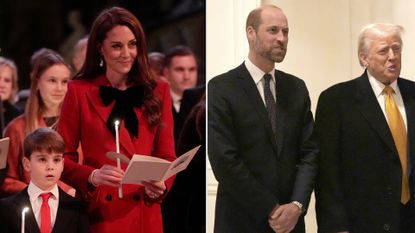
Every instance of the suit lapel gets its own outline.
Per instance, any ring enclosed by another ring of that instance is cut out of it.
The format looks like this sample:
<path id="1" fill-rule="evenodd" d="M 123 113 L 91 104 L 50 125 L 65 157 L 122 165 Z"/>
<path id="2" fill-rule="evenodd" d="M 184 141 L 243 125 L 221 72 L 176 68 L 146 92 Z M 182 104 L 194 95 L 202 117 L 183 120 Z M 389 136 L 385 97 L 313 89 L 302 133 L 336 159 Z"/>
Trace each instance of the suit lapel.
<path id="1" fill-rule="evenodd" d="M 256 111 L 259 116 L 259 120 L 264 123 L 264 127 L 272 143 L 273 148 L 277 154 L 278 153 L 277 146 L 274 134 L 272 131 L 272 127 L 269 119 L 268 114 L 263 101 L 258 91 L 257 87 L 249 73 L 244 64 L 239 67 L 239 71 L 240 71 L 238 76 L 241 80 L 242 86 L 246 94 L 254 107 Z M 278 115 L 278 108 L 277 113 Z"/>
<path id="2" fill-rule="evenodd" d="M 283 136 L 284 122 L 286 110 L 289 106 L 290 102 L 290 90 L 287 89 L 289 88 L 284 88 L 285 77 L 284 77 L 283 73 L 276 70 L 275 69 L 276 85 L 276 90 L 277 122 L 277 128 L 276 137 L 278 148 L 278 154 L 280 154 L 283 146 Z"/>
<path id="3" fill-rule="evenodd" d="M 394 143 L 393 138 L 388 125 L 387 121 L 375 95 L 374 95 L 372 87 L 371 87 L 367 76 L 365 72 L 361 77 L 356 80 L 357 90 L 354 95 L 357 102 L 357 106 L 364 117 L 371 126 L 372 126 L 373 130 L 377 132 L 380 137 L 395 155 L 394 159 L 399 158 L 397 150 Z"/>
<path id="4" fill-rule="evenodd" d="M 94 110 L 95 110 L 99 117 L 104 123 L 104 125 L 109 116 L 112 109 L 114 105 L 114 102 L 107 106 L 104 106 L 100 97 L 99 90 L 99 86 L 93 86 L 95 87 L 86 94 L 89 102 Z"/>
<path id="5" fill-rule="evenodd" d="M 56 233 L 61 232 L 65 232 L 66 228 L 66 227 L 71 218 L 70 213 L 66 207 L 69 204 L 70 200 L 67 195 L 68 194 L 64 193 L 59 187 L 59 203 L 56 218 L 55 217 L 56 220 L 52 230 L 53 233 L 56 232 Z"/>
<path id="6" fill-rule="evenodd" d="M 16 195 L 15 200 L 15 209 L 18 213 L 20 220 L 22 216 L 21 213 L 24 207 L 29 207 L 29 211 L 25 213 L 25 232 L 28 233 L 39 233 L 40 231 L 39 227 L 36 221 L 31 205 L 27 191 L 27 186 L 22 193 L 21 191 L 20 193 Z M 21 221 L 18 222 L 21 223 Z"/>
<path id="7" fill-rule="evenodd" d="M 103 122 L 104 126 L 113 108 L 115 101 L 106 107 L 102 102 L 99 91 L 99 86 L 103 85 L 107 86 L 110 85 L 109 81 L 104 76 L 97 78 L 94 84 L 90 91 L 87 92 L 87 98 L 89 102 L 92 107 L 96 112 L 99 117 Z M 123 147 L 130 155 L 134 155 L 134 146 L 128 131 L 124 126 L 124 121 L 122 121 L 119 129 L 120 143 L 120 147 Z M 142 111 L 135 109 L 137 115 L 140 122 L 140 120 Z M 114 145 L 114 151 L 116 149 Z M 115 143 L 115 136 L 114 141 Z"/>

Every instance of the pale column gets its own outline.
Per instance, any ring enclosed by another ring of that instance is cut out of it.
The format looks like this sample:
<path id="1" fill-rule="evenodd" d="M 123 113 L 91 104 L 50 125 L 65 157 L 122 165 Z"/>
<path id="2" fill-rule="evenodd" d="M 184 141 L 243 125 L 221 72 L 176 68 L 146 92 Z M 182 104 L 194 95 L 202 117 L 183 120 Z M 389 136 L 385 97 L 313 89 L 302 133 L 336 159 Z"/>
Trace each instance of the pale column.
<path id="1" fill-rule="evenodd" d="M 260 0 L 230 0 L 226 1 L 216 0 L 210 0 L 206 2 L 207 31 L 206 48 L 206 73 L 207 81 L 215 76 L 225 72 L 235 67 L 243 62 L 247 56 L 248 52 L 248 45 L 245 32 L 245 23 L 247 15 L 251 10 L 260 5 Z M 217 186 L 217 182 L 214 177 L 209 163 L 207 163 L 207 182 L 207 227 L 206 232 L 210 233 L 213 232 L 214 212 Z"/>

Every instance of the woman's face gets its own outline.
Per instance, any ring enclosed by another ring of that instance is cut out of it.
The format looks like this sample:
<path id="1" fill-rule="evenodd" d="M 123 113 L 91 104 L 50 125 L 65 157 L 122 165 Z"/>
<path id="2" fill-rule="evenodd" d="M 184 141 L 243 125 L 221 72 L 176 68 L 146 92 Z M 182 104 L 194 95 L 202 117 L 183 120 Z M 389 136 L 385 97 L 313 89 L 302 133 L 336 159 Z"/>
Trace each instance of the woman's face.
<path id="1" fill-rule="evenodd" d="M 105 62 L 107 73 L 107 75 L 115 74 L 118 75 L 126 75 L 130 71 L 132 66 L 136 60 L 137 54 L 137 41 L 132 31 L 126 26 L 118 25 L 111 29 L 106 35 L 101 47 L 101 53 Z"/>
<path id="2" fill-rule="evenodd" d="M 38 89 L 41 97 L 43 101 L 47 108 L 52 107 L 59 106 L 62 102 L 64 98 L 67 91 L 67 85 L 70 78 L 70 70 L 63 64 L 55 64 L 44 71 L 41 75 L 38 81 Z"/>
<path id="3" fill-rule="evenodd" d="M 9 100 L 11 96 L 13 83 L 13 71 L 10 67 L 6 65 L 2 65 L 1 67 L 0 65 L 0 94 L 1 100 Z"/>

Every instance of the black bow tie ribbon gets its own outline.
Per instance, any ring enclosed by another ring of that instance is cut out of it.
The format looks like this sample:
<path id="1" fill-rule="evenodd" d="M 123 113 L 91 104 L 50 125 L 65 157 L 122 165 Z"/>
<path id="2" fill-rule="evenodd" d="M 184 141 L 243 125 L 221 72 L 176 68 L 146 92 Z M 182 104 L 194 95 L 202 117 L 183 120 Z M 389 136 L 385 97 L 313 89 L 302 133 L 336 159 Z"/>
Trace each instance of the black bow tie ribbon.
<path id="1" fill-rule="evenodd" d="M 115 128 L 114 124 L 115 120 L 119 120 L 121 124 L 121 119 L 124 119 L 126 128 L 130 134 L 136 138 L 138 138 L 138 133 L 139 129 L 138 118 L 134 111 L 134 107 L 140 108 L 144 102 L 144 86 L 140 85 L 136 85 L 128 88 L 122 91 L 118 89 L 108 86 L 99 86 L 100 95 L 104 105 L 106 106 L 110 105 L 114 100 L 115 102 L 114 106 L 106 123 L 107 127 L 115 137 Z"/>

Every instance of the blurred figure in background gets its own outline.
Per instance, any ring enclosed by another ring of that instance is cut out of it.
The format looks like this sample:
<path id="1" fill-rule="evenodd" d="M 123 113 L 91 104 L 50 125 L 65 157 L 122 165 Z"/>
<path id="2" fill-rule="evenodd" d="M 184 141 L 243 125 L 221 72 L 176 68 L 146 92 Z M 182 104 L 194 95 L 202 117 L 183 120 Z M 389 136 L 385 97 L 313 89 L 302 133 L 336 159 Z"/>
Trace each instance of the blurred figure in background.
<path id="1" fill-rule="evenodd" d="M 74 69 L 74 73 L 80 72 L 79 71 L 83 65 L 85 60 L 87 44 L 88 42 L 88 36 L 85 36 L 78 41 L 74 47 L 72 59 L 72 64 L 75 70 Z"/>
<path id="2" fill-rule="evenodd" d="M 205 170 L 206 166 L 205 113 L 206 115 L 205 96 L 204 93 L 198 104 L 192 109 L 183 126 L 177 145 L 177 154 L 180 155 L 197 146 L 202 145 L 188 167 L 183 171 L 177 174 L 176 179 L 171 189 L 169 194 L 163 202 L 163 209 L 166 213 L 163 212 L 165 227 L 165 233 L 201 233 L 205 232 L 206 220 L 205 192 L 206 188 L 205 184 L 206 178 Z"/>
<path id="3" fill-rule="evenodd" d="M 31 74 L 31 87 L 26 109 L 24 114 L 11 121 L 5 130 L 4 137 L 10 137 L 10 143 L 7 160 L 8 170 L 2 189 L 7 196 L 21 191 L 27 186 L 30 180 L 29 174 L 23 170 L 22 162 L 23 154 L 23 141 L 26 136 L 38 128 L 49 127 L 55 130 L 59 117 L 61 104 L 67 91 L 67 86 L 70 76 L 70 67 L 58 53 L 49 49 L 41 49 L 32 55 L 31 63 L 32 67 Z M 69 187 L 61 182 L 60 186 L 74 196 L 74 190 Z"/>
<path id="4" fill-rule="evenodd" d="M 176 145 L 184 122 L 189 113 L 190 109 L 195 105 L 191 106 L 187 112 L 181 110 L 181 106 L 187 101 L 193 101 L 188 99 L 183 99 L 183 94 L 185 90 L 195 87 L 197 84 L 198 75 L 197 71 L 198 69 L 196 56 L 190 48 L 180 45 L 174 47 L 167 52 L 165 62 L 164 74 L 168 81 L 170 85 L 170 93 L 172 97 L 172 106 L 174 122 L 174 133 Z M 195 104 L 200 100 L 198 99 L 193 102 Z"/>
<path id="5" fill-rule="evenodd" d="M 189 47 L 178 45 L 169 50 L 166 54 L 164 74 L 170 85 L 170 92 L 172 96 L 172 109 L 174 121 L 174 131 L 176 150 L 178 156 L 187 151 L 179 151 L 179 137 L 185 122 L 194 106 L 200 101 L 205 89 L 205 85 L 196 87 L 198 79 L 198 67 L 196 57 L 194 53 Z M 187 217 L 188 213 L 189 204 L 193 191 L 201 192 L 205 189 L 199 186 L 195 187 L 193 181 L 198 180 L 204 184 L 206 180 L 201 180 L 197 176 L 190 178 L 198 168 L 193 169 L 189 168 L 181 174 L 178 174 L 179 179 L 175 181 L 170 194 L 166 198 L 162 204 L 163 221 L 164 227 L 166 233 L 178 233 L 187 232 L 185 228 L 189 222 Z M 186 138 L 195 136 L 193 135 L 184 134 L 182 141 L 197 139 L 199 138 Z M 204 153 L 204 148 L 201 148 L 198 153 Z M 192 160 L 192 164 L 196 163 Z"/>
<path id="6" fill-rule="evenodd" d="M 0 93 L 2 108 L 0 114 L 0 122 L 1 132 L 3 132 L 5 126 L 12 120 L 16 117 L 21 114 L 21 111 L 13 105 L 16 101 L 17 97 L 18 85 L 18 80 L 17 67 L 15 63 L 10 59 L 5 58 L 0 56 Z"/>
<path id="7" fill-rule="evenodd" d="M 17 79 L 18 81 L 17 67 L 13 61 L 4 57 L 0 57 L 0 96 L 1 100 L 0 105 L 0 126 L 1 134 L 3 134 L 4 127 L 13 119 L 19 115 L 22 112 L 13 105 L 17 97 L 16 94 L 17 94 L 18 86 Z M 2 186 L 7 172 L 7 167 L 0 170 L 0 187 Z"/>
<path id="8" fill-rule="evenodd" d="M 148 55 L 148 56 L 150 67 L 156 75 L 157 79 L 163 81 L 168 82 L 168 81 L 164 75 L 165 59 L 165 54 L 158 52 L 150 52 Z"/>

